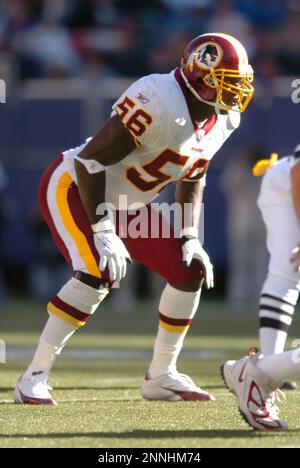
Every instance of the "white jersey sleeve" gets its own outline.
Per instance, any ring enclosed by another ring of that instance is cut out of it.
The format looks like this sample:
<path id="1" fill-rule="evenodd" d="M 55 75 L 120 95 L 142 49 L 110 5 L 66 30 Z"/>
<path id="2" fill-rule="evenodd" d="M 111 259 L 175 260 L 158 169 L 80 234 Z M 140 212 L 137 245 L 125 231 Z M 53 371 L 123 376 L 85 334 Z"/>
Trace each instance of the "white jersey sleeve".
<path id="1" fill-rule="evenodd" d="M 277 205 L 285 203 L 293 206 L 291 180 L 291 170 L 298 161 L 293 155 L 280 158 L 272 167 L 268 168 L 262 179 L 260 192 L 258 200 L 258 203 L 260 207 L 272 205 Z"/>
<path id="2" fill-rule="evenodd" d="M 153 147 L 164 147 L 173 136 L 174 132 L 178 130 L 170 111 L 171 104 L 169 101 L 168 81 L 161 78 L 161 75 L 151 75 L 142 78 L 132 84 L 113 105 L 113 110 L 112 115 L 117 113 L 126 127 L 134 137 L 138 145 Z"/>

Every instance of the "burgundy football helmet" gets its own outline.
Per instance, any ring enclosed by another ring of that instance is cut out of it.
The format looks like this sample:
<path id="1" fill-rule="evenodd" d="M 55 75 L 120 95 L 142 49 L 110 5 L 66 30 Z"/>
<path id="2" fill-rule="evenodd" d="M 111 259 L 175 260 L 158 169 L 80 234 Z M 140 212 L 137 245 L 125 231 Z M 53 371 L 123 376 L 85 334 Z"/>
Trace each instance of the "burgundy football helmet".
<path id="1" fill-rule="evenodd" d="M 182 57 L 180 71 L 186 85 L 196 98 L 219 109 L 243 112 L 249 103 L 254 93 L 254 89 L 251 83 L 253 80 L 253 68 L 249 65 L 246 51 L 242 44 L 236 39 L 229 35 L 221 33 L 211 33 L 199 36 L 192 40 L 188 45 Z"/>

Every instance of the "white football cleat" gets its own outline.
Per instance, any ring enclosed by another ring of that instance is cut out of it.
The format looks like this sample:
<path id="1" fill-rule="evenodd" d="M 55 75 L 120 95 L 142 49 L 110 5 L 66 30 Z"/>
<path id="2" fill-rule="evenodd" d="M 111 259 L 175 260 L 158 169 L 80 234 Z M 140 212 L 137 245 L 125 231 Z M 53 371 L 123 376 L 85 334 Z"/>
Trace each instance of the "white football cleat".
<path id="1" fill-rule="evenodd" d="M 280 384 L 269 377 L 259 369 L 256 364 L 260 354 L 256 353 L 245 357 L 237 361 L 227 361 L 221 367 L 221 373 L 225 383 L 229 390 L 235 394 L 238 400 L 240 413 L 244 419 L 251 427 L 261 430 L 287 430 L 287 424 L 279 418 L 279 411 L 276 403 L 276 399 L 282 402 L 281 396 L 285 398 L 284 394 L 278 388 Z"/>
<path id="2" fill-rule="evenodd" d="M 148 373 L 147 373 L 141 387 L 141 391 L 143 399 L 154 400 L 179 401 L 208 401 L 215 400 L 214 396 L 206 392 L 197 386 L 190 377 L 184 374 L 174 371 L 162 375 L 152 379 Z"/>
<path id="3" fill-rule="evenodd" d="M 24 404 L 47 405 L 57 405 L 57 403 L 48 391 L 53 389 L 49 386 L 47 381 L 48 377 L 44 372 L 34 372 L 32 377 L 25 377 L 22 375 L 18 381 L 14 390 L 13 397 L 15 403 Z"/>

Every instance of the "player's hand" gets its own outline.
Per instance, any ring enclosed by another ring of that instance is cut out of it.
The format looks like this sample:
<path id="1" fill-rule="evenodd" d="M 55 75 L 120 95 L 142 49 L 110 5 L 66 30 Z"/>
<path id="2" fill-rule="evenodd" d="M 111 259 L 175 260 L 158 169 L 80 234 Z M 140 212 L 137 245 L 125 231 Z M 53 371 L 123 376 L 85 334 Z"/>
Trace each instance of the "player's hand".
<path id="1" fill-rule="evenodd" d="M 300 272 L 300 245 L 298 244 L 292 251 L 292 255 L 290 259 L 290 261 L 293 265 L 294 267 L 294 271 L 296 272 Z"/>
<path id="2" fill-rule="evenodd" d="M 109 232 L 105 231 L 103 232 L 99 232 L 94 234 L 94 239 L 95 245 L 100 255 L 100 262 L 99 267 L 102 272 L 108 267 L 109 271 L 110 281 L 120 281 L 126 275 L 127 261 L 130 263 L 132 262 L 130 255 L 121 239 L 113 232 Z"/>
<path id="3" fill-rule="evenodd" d="M 214 287 L 213 265 L 211 264 L 210 259 L 204 249 L 203 249 L 199 240 L 195 238 L 190 239 L 183 237 L 182 251 L 183 255 L 183 261 L 188 268 L 191 264 L 192 260 L 198 261 L 201 265 L 203 269 L 204 273 L 204 282 L 207 289 Z"/>

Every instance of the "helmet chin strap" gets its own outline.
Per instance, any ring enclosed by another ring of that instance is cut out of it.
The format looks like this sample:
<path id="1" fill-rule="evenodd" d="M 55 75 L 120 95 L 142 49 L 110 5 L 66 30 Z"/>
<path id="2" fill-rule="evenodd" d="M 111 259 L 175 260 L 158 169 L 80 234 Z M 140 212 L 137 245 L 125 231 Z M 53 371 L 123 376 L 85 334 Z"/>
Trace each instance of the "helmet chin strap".
<path id="1" fill-rule="evenodd" d="M 217 102 L 217 100 L 214 102 L 209 101 L 205 100 L 199 96 L 199 95 L 191 85 L 188 81 L 181 67 L 180 69 L 180 73 L 187 87 L 198 100 L 215 108 L 217 116 L 218 115 L 219 115 L 221 110 L 225 110 L 227 112 L 230 110 L 224 106 L 223 106 Z M 219 92 L 218 85 L 216 85 L 217 93 L 217 98 L 218 100 Z"/>

